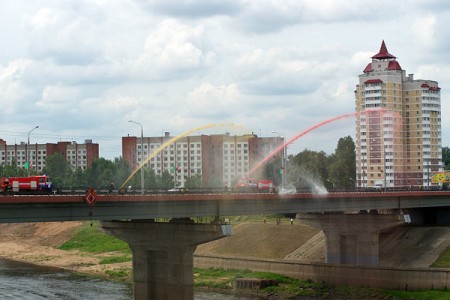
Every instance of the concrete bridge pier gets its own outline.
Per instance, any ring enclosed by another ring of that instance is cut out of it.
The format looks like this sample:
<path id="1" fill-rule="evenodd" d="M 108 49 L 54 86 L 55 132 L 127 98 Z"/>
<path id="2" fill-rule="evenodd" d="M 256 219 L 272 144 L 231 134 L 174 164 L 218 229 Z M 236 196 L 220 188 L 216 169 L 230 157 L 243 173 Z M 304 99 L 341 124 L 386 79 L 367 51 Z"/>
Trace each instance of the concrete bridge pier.
<path id="1" fill-rule="evenodd" d="M 335 264 L 344 264 L 374 266 L 378 265 L 379 259 L 379 233 L 383 230 L 400 225 L 405 223 L 403 215 L 373 214 L 298 214 L 297 218 L 303 223 L 323 230 L 326 238 L 326 245 L 325 262 Z"/>
<path id="2" fill-rule="evenodd" d="M 194 300 L 193 281 L 193 254 L 197 245 L 218 239 L 231 234 L 231 225 L 209 224 L 196 224 L 190 219 L 174 219 L 173 221 L 164 223 L 157 223 L 152 220 L 110 221 L 102 221 L 102 228 L 109 233 L 128 243 L 133 255 L 134 300 L 141 300 L 155 299 L 160 300 Z"/>

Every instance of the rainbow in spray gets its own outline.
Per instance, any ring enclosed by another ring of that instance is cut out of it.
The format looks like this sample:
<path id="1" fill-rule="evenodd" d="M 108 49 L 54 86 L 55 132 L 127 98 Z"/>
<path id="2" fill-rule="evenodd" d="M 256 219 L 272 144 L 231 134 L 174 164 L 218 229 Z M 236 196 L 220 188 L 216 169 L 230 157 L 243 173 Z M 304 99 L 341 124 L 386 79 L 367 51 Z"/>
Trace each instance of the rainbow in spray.
<path id="1" fill-rule="evenodd" d="M 288 140 L 283 144 L 278 147 L 268 155 L 260 161 L 249 171 L 249 175 L 253 174 L 257 170 L 269 160 L 276 154 L 284 149 L 288 145 L 312 131 L 316 129 L 332 122 L 350 117 L 357 116 L 363 114 L 373 113 L 376 112 L 382 114 L 388 113 L 392 113 L 396 114 L 396 113 L 389 111 L 383 108 L 379 109 L 371 109 L 360 112 L 354 112 L 341 115 L 337 116 L 321 122 L 299 133 L 299 134 Z"/>
<path id="2" fill-rule="evenodd" d="M 199 131 L 215 127 L 239 127 L 239 126 L 232 123 L 212 123 L 210 124 L 209 124 L 194 128 L 187 131 L 179 135 L 172 138 L 164 143 L 159 147 L 150 155 L 148 156 L 146 160 L 139 165 L 125 181 L 121 186 L 120 188 L 123 188 L 132 177 L 149 161 L 157 155 L 167 147 L 174 143 L 180 139 L 189 135 L 197 131 Z"/>

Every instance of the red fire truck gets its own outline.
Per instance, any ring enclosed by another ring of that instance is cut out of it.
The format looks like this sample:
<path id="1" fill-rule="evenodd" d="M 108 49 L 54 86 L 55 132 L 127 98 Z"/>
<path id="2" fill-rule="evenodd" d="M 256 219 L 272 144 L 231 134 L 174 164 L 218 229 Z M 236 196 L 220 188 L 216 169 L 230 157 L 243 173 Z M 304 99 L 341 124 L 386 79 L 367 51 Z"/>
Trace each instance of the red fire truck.
<path id="1" fill-rule="evenodd" d="M 258 179 L 247 177 L 242 177 L 239 181 L 237 186 L 241 189 L 245 190 L 254 191 L 272 191 L 273 187 L 273 183 L 271 180 L 265 179 Z"/>
<path id="2" fill-rule="evenodd" d="M 0 192 L 6 193 L 10 192 L 15 193 L 48 193 L 52 191 L 52 183 L 50 177 L 46 175 L 35 175 L 37 176 L 21 177 L 2 177 L 0 183 Z"/>

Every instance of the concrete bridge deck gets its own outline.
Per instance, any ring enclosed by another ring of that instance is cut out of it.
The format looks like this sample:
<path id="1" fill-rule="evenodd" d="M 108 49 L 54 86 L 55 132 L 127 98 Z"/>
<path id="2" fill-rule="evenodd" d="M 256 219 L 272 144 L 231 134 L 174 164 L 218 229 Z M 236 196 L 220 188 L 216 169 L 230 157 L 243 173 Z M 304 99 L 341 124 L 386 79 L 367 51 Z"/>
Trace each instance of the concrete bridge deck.
<path id="1" fill-rule="evenodd" d="M 416 191 L 412 192 L 387 192 L 343 193 L 315 194 L 304 193 L 296 194 L 240 194 L 236 193 L 222 194 L 162 194 L 140 195 L 97 195 L 91 206 L 86 201 L 86 195 L 34 195 L 0 196 L 0 223 L 7 223 L 89 220 L 155 219 L 160 218 L 181 218 L 215 216 L 251 215 L 260 214 L 284 214 L 361 211 L 366 210 L 400 209 L 450 206 L 450 191 Z"/>

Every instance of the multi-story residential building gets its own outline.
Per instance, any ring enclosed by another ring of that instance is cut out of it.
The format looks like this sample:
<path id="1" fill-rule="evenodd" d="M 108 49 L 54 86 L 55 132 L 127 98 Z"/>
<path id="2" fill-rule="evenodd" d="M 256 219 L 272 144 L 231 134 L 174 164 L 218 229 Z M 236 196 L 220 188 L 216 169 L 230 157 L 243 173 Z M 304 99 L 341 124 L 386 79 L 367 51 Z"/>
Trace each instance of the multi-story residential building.
<path id="1" fill-rule="evenodd" d="M 14 165 L 20 168 L 25 168 L 26 163 L 29 162 L 31 171 L 41 172 L 46 165 L 47 157 L 60 152 L 65 158 L 66 162 L 70 165 L 73 170 L 80 169 L 84 170 L 90 166 L 92 161 L 99 158 L 99 145 L 96 143 L 92 143 L 92 140 L 85 140 L 85 144 L 79 144 L 75 142 L 59 142 L 55 144 L 51 143 L 41 144 L 29 144 L 22 142 L 19 144 L 11 145 L 7 145 L 5 141 L 0 138 L 0 165 Z"/>
<path id="2" fill-rule="evenodd" d="M 252 167 L 277 148 L 283 144 L 283 137 L 259 137 L 253 134 L 238 136 L 228 134 L 220 135 L 211 135 L 189 136 L 177 138 L 171 137 L 167 131 L 163 137 L 144 137 L 142 142 L 141 138 L 132 136 L 122 137 L 122 158 L 134 168 L 141 165 L 153 169 L 156 175 L 160 175 L 166 170 L 173 173 L 177 186 L 184 186 L 186 179 L 191 176 L 200 175 L 205 186 L 231 186 L 240 178 L 248 175 Z M 251 176 L 257 177 L 258 173 Z"/>
<path id="3" fill-rule="evenodd" d="M 440 89 L 436 81 L 430 80 L 414 79 L 413 74 L 407 74 L 401 67 L 395 56 L 389 53 L 383 40 L 380 50 L 359 76 L 359 82 L 355 91 L 355 108 L 357 113 L 356 124 L 357 158 L 357 187 L 372 187 L 376 186 L 391 187 L 408 187 L 425 188 L 433 186 L 431 180 L 433 172 L 443 171 L 441 137 L 441 118 Z"/>

